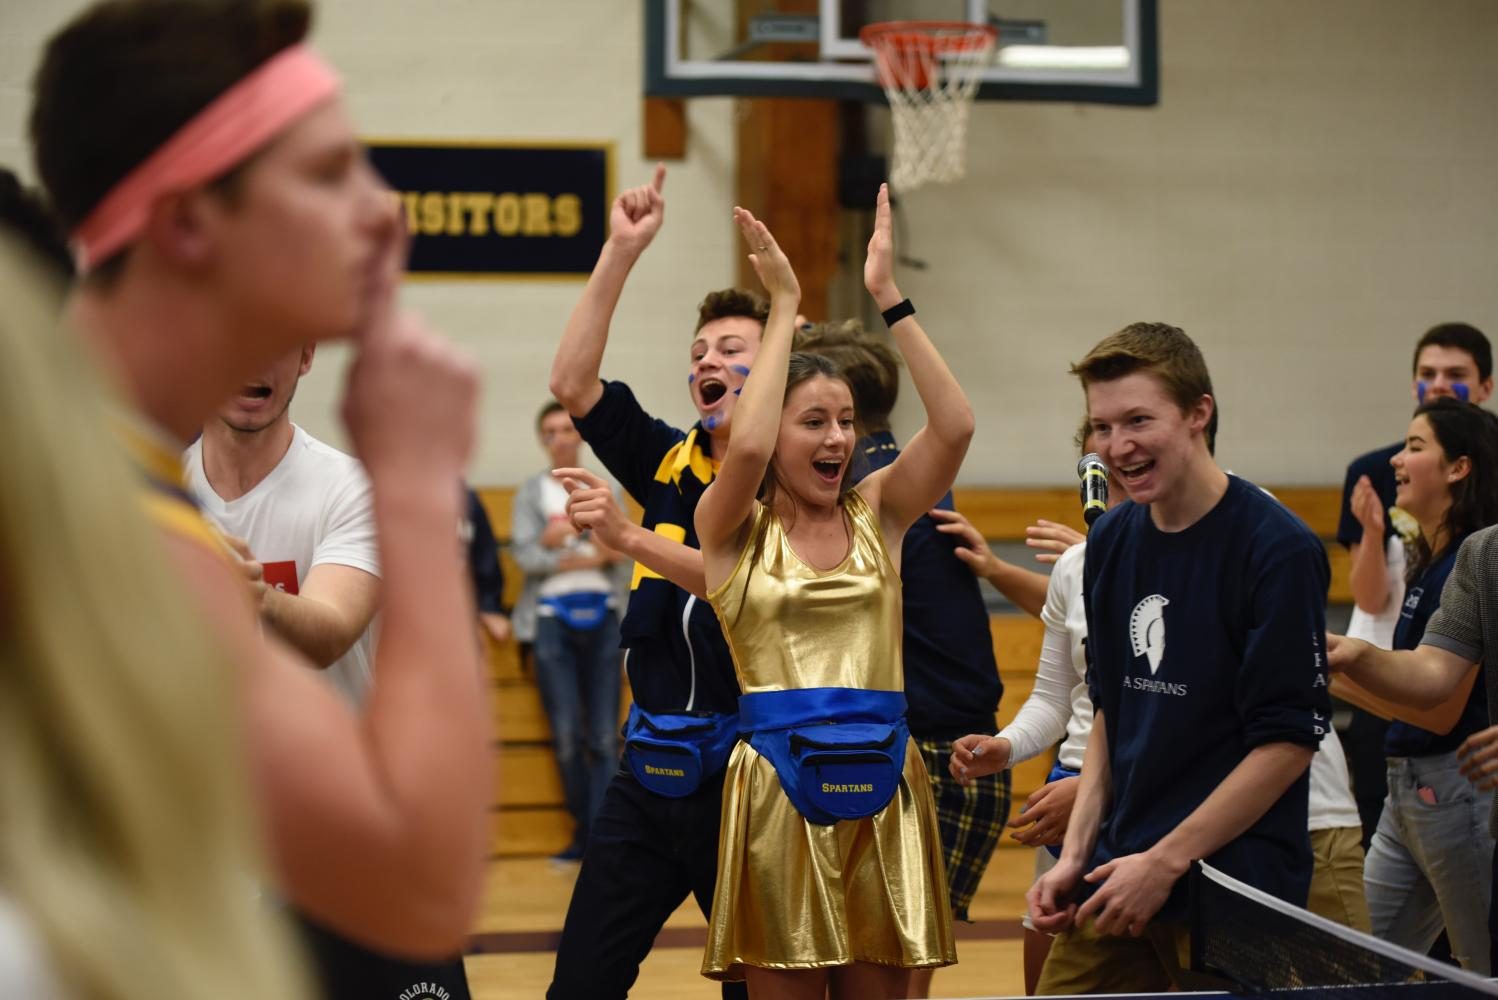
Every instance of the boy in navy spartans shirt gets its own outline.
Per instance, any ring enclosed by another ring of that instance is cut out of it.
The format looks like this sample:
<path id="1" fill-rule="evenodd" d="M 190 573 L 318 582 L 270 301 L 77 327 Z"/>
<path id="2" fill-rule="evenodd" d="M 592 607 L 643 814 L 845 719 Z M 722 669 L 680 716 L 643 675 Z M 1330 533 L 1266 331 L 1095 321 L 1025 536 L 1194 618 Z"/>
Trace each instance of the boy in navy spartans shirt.
<path id="1" fill-rule="evenodd" d="M 1028 893 L 1037 929 L 1058 933 L 1038 986 L 1041 994 L 1154 991 L 1168 988 L 1187 955 L 1185 874 L 1196 858 L 1299 906 L 1305 903 L 1313 863 L 1307 834 L 1308 764 L 1330 721 L 1324 668 L 1324 607 L 1330 571 L 1322 544 L 1295 516 L 1256 486 L 1221 471 L 1209 453 L 1204 433 L 1215 409 L 1210 377 L 1196 345 L 1175 326 L 1140 323 L 1105 339 L 1074 367 L 1086 391 L 1094 438 L 1104 462 L 1117 473 L 1131 499 L 1093 525 L 1084 570 L 1094 727 L 1061 859 Z"/>

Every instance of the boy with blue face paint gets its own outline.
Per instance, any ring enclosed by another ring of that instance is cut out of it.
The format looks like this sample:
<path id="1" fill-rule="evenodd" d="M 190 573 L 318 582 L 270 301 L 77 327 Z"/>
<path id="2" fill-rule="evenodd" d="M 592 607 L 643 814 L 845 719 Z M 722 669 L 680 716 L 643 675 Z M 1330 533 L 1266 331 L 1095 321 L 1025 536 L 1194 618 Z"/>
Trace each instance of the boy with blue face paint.
<path id="1" fill-rule="evenodd" d="M 1402 441 L 1369 452 L 1351 461 L 1346 471 L 1337 539 L 1351 554 L 1350 582 L 1355 604 L 1347 634 L 1390 649 L 1403 597 L 1404 548 L 1387 513 L 1395 504 L 1395 481 L 1390 459 L 1404 447 Z M 1434 326 L 1419 339 L 1413 355 L 1411 392 L 1417 406 L 1443 396 L 1481 404 L 1491 396 L 1493 389 L 1491 345 L 1483 333 L 1467 323 L 1449 322 Z M 1357 709 L 1346 735 L 1345 743 L 1367 841 L 1372 836 L 1386 793 L 1383 746 L 1386 723 Z M 1373 544 L 1363 545 L 1364 538 L 1372 538 Z"/>
<path id="2" fill-rule="evenodd" d="M 1358 607 L 1370 615 L 1379 615 L 1386 607 L 1389 596 L 1386 585 L 1382 550 L 1376 545 L 1363 552 L 1362 539 L 1370 530 L 1385 538 L 1393 533 L 1384 513 L 1394 504 L 1394 481 L 1389 459 L 1403 447 L 1402 441 L 1358 457 L 1348 467 L 1337 539 L 1353 553 L 1353 591 Z M 1493 389 L 1491 346 L 1482 332 L 1464 323 L 1444 323 L 1431 328 L 1419 341 L 1414 352 L 1412 392 L 1417 406 L 1443 396 L 1481 404 L 1489 398 Z"/>
<path id="3" fill-rule="evenodd" d="M 733 289 L 709 293 L 701 304 L 688 353 L 687 388 L 700 420 L 686 432 L 648 414 L 625 384 L 599 378 L 612 315 L 629 273 L 663 223 L 665 167 L 657 167 L 652 183 L 622 193 L 612 207 L 608 239 L 559 345 L 549 386 L 599 460 L 645 511 L 640 525 L 625 517 L 604 480 L 580 468 L 554 471 L 570 494 L 566 509 L 573 526 L 637 562 L 628 605 L 620 627 L 634 703 L 625 735 L 624 765 L 615 774 L 591 823 L 586 851 L 562 933 L 548 998 L 625 998 L 666 917 L 691 893 L 706 915 L 711 907 L 716 875 L 724 765 L 736 736 L 739 689 L 723 634 L 707 601 L 693 512 L 728 448 L 733 411 L 759 346 L 769 306 L 757 295 Z M 746 996 L 743 983 L 724 983 L 724 997 Z"/>

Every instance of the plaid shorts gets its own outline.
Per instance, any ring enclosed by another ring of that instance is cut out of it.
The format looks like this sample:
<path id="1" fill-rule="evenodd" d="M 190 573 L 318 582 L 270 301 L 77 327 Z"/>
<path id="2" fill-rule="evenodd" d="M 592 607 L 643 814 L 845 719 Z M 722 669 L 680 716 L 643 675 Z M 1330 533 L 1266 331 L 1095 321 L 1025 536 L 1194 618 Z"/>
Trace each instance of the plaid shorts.
<path id="1" fill-rule="evenodd" d="M 956 919 L 968 921 L 968 909 L 1008 818 L 1011 802 L 1011 776 L 1009 770 L 976 779 L 971 785 L 963 786 L 951 776 L 948 765 L 953 745 L 951 741 L 931 741 L 916 739 L 929 775 L 938 818 L 953 914 Z"/>

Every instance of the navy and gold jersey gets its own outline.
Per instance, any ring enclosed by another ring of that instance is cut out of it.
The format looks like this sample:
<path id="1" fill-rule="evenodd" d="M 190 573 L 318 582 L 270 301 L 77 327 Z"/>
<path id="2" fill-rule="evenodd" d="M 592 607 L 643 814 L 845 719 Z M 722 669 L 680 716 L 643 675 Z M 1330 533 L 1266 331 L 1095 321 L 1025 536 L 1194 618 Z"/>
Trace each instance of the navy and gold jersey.
<path id="1" fill-rule="evenodd" d="M 647 712 L 688 711 L 736 713 L 739 691 L 726 641 L 710 605 L 638 563 L 633 576 L 629 602 L 621 626 L 621 644 L 628 650 L 627 665 L 633 697 Z M 699 423 L 685 432 L 647 414 L 624 383 L 605 381 L 603 395 L 588 414 L 574 420 L 576 428 L 608 471 L 643 509 L 642 526 L 673 541 L 699 549 L 694 523 L 695 507 L 718 469 L 718 461 L 711 454 L 711 439 Z"/>
<path id="2" fill-rule="evenodd" d="M 144 486 L 139 499 L 149 519 L 163 531 L 190 539 L 227 558 L 229 554 L 222 535 L 202 514 L 198 506 L 187 491 L 180 455 L 160 441 L 151 431 L 131 425 L 126 420 L 115 420 L 115 431 L 127 454 L 141 476 Z"/>

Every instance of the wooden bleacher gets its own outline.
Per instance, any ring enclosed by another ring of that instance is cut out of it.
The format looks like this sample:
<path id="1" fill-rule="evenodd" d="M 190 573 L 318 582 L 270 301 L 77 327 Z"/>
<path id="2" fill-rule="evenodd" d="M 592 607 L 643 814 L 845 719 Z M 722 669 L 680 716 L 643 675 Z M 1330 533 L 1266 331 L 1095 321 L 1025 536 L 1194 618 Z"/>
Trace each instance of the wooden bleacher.
<path id="1" fill-rule="evenodd" d="M 549 746 L 549 728 L 533 678 L 523 671 L 518 647 L 512 642 L 489 648 L 498 754 L 494 856 L 545 856 L 563 849 L 571 835 L 571 824 L 563 806 L 561 784 Z M 1076 491 L 1068 488 L 1030 490 L 967 488 L 955 491 L 956 504 L 991 542 L 1022 541 L 1025 528 L 1040 518 L 1081 527 Z M 1018 614 L 991 615 L 991 631 L 1005 691 L 998 715 L 1001 725 L 1011 720 L 1032 689 L 1044 629 L 1037 620 Z M 1286 487 L 1271 490 L 1327 542 L 1332 572 L 1331 603 L 1351 603 L 1346 553 L 1333 542 L 1340 505 L 1339 487 Z M 492 488 L 479 491 L 500 542 L 508 543 L 513 488 Z M 1016 768 L 1012 776 L 1015 808 L 1044 781 L 1050 762 L 1040 757 Z M 504 543 L 501 557 L 506 581 L 506 604 L 514 605 L 523 578 Z M 1018 846 L 1006 837 L 1001 844 Z"/>

